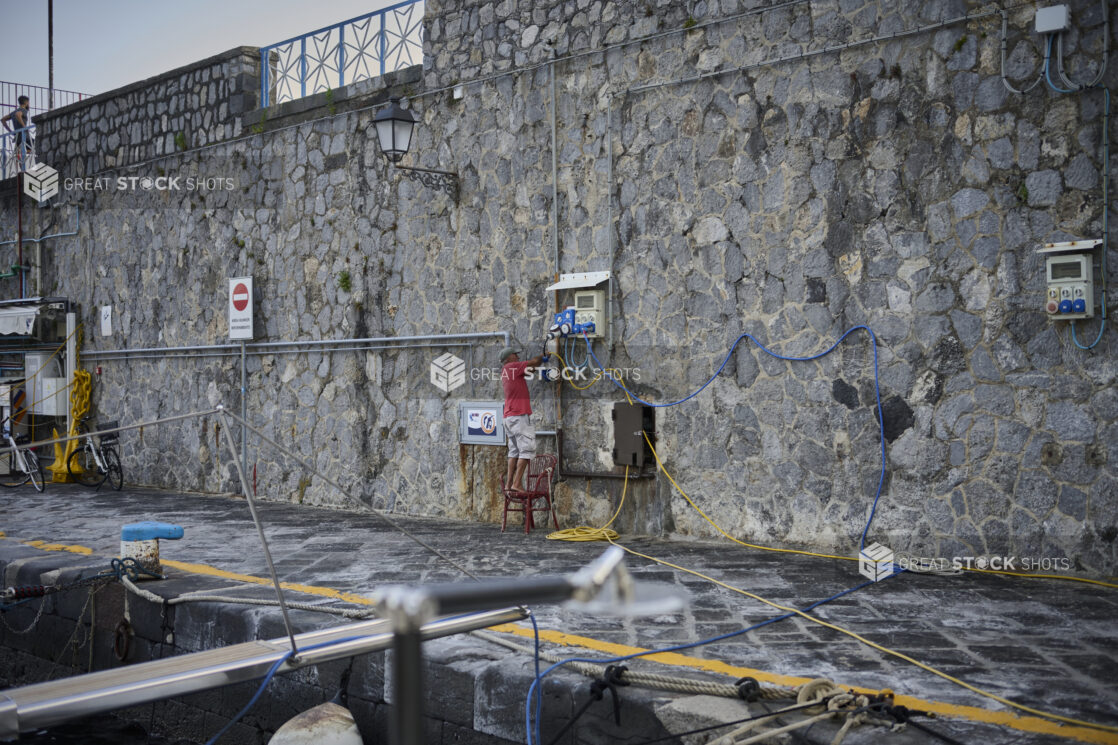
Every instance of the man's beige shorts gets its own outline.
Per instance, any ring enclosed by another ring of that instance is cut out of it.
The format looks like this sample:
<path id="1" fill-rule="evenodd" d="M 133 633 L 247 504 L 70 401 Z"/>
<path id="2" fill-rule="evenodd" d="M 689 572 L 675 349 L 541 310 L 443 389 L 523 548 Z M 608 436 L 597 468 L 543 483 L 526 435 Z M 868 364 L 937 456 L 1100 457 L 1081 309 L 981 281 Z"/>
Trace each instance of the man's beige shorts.
<path id="1" fill-rule="evenodd" d="M 508 458 L 531 459 L 535 453 L 535 432 L 528 415 L 504 417 L 503 421 L 508 447 Z"/>

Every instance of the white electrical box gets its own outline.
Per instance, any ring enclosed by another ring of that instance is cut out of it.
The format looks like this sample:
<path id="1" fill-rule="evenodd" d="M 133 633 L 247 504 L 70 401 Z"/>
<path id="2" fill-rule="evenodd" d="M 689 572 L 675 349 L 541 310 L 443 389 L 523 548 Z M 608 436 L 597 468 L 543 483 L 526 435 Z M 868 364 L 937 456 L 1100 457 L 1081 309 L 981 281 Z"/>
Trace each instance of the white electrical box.
<path id="1" fill-rule="evenodd" d="M 1093 249 L 1101 244 L 1101 240 L 1046 244 L 1039 252 L 1045 254 L 1046 290 L 1043 307 L 1051 320 L 1071 320 L 1091 318 L 1094 314 L 1093 273 Z"/>
<path id="2" fill-rule="evenodd" d="M 29 353 L 25 355 L 24 366 L 28 399 L 25 405 L 29 408 L 30 413 L 41 415 L 56 415 L 53 410 L 47 412 L 45 405 L 47 392 L 45 388 L 45 381 L 52 379 L 62 379 L 63 374 L 57 357 L 47 353 Z M 65 415 L 65 406 L 61 413 Z"/>
<path id="3" fill-rule="evenodd" d="M 69 399 L 67 387 L 65 378 L 42 378 L 43 399 L 36 406 L 35 413 L 43 415 L 63 417 L 67 415 Z"/>
<path id="4" fill-rule="evenodd" d="M 1037 9 L 1036 16 L 1036 33 L 1055 33 L 1065 31 L 1070 28 L 1070 15 L 1068 5 L 1058 5 Z"/>
<path id="5" fill-rule="evenodd" d="M 579 290 L 574 293 L 575 324 L 593 323 L 595 327 L 594 333 L 586 335 L 590 338 L 602 338 L 604 329 L 604 311 L 605 293 L 601 290 Z"/>

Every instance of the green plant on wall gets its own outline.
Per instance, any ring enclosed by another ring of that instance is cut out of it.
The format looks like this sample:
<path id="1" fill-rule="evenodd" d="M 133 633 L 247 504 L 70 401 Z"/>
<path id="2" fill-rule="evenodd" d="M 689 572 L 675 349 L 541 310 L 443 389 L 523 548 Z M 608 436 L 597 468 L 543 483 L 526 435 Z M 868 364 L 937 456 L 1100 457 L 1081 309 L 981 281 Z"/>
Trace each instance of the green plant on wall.
<path id="1" fill-rule="evenodd" d="M 335 96 L 333 89 L 328 88 L 325 92 L 325 99 L 327 106 L 327 110 L 328 114 L 333 115 L 336 113 Z"/>
<path id="2" fill-rule="evenodd" d="M 349 270 L 343 270 L 338 274 L 337 283 L 338 288 L 345 292 L 350 292 L 352 287 L 351 276 Z"/>
<path id="3" fill-rule="evenodd" d="M 178 150 L 187 150 L 187 140 L 185 134 L 181 131 L 176 133 L 174 137 L 174 144 Z"/>

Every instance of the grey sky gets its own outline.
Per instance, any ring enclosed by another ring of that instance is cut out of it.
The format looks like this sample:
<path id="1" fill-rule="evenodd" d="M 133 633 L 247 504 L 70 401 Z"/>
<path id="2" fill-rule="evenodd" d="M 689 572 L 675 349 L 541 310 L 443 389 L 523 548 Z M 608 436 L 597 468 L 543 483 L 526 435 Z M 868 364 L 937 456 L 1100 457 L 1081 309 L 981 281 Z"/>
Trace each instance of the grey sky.
<path id="1" fill-rule="evenodd" d="M 241 45 L 261 47 L 394 4 L 389 0 L 183 0 L 54 0 L 54 87 L 93 95 L 134 82 Z M 4 20 L 4 50 L 0 57 L 0 80 L 21 84 L 46 86 L 48 81 L 47 0 L 0 0 L 0 15 Z"/>

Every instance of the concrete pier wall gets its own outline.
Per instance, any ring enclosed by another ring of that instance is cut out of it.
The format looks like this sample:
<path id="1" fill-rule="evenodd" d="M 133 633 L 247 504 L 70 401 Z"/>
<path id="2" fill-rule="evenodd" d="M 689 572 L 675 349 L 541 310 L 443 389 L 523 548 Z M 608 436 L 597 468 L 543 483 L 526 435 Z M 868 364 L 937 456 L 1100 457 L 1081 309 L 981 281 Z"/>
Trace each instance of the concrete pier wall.
<path id="1" fill-rule="evenodd" d="M 115 581 L 92 594 L 86 587 L 50 595 L 39 613 L 40 600 L 4 613 L 0 631 L 0 688 L 14 687 L 256 640 L 287 637 L 278 608 L 214 603 L 192 603 L 163 607 L 129 594 Z M 505 745 L 524 741 L 523 700 L 533 675 L 523 656 L 463 635 L 425 642 L 423 649 L 427 697 L 424 702 L 427 743 L 445 744 Z M 393 699 L 390 650 L 303 669 L 275 677 L 257 704 L 229 730 L 227 742 L 264 743 L 289 718 L 331 699 L 342 688 L 366 743 L 390 742 Z M 139 722 L 168 738 L 206 742 L 240 712 L 260 687 L 256 680 L 114 712 L 121 719 Z M 89 557 L 58 554 L 8 543 L 0 546 L 0 575 L 5 585 L 66 584 L 97 575 L 106 566 Z M 561 672 L 547 681 L 548 715 L 542 722 L 546 732 L 565 725 L 590 680 Z M 650 738 L 667 733 L 652 709 L 653 702 L 664 703 L 666 696 L 634 690 L 626 693 L 629 728 Z M 607 743 L 615 733 L 608 716 L 593 711 L 575 730 L 581 743 Z M 296 633 L 337 625 L 342 621 L 334 616 L 295 610 L 290 612 Z M 182 576 L 144 586 L 168 597 L 200 589 L 197 577 Z M 117 629 L 123 618 L 130 621 L 126 640 Z"/>
<path id="2" fill-rule="evenodd" d="M 865 324 L 875 333 L 888 462 L 871 538 L 912 556 L 996 556 L 1067 560 L 1068 568 L 1112 573 L 1118 564 L 1118 367 L 1112 328 L 1090 352 L 1076 348 L 1068 322 L 1051 322 L 1044 312 L 1044 242 L 1103 237 L 1103 91 L 1058 94 L 1041 84 L 1023 95 L 1008 92 L 1001 75 L 1002 17 L 978 2 L 807 2 L 766 9 L 760 3 L 582 2 L 462 2 L 428 2 L 424 65 L 263 111 L 251 109 L 259 58 L 239 49 L 198 70 L 175 71 L 127 92 L 112 116 L 100 97 L 39 117 L 41 158 L 81 184 L 24 216 L 34 237 L 80 227 L 77 236 L 43 241 L 41 293 L 71 297 L 82 311 L 85 351 L 224 343 L 228 277 L 254 276 L 257 340 L 335 339 L 506 331 L 533 355 L 555 307 L 547 287 L 559 272 L 613 271 L 612 338 L 594 344 L 601 361 L 635 372 L 626 379 L 638 395 L 657 402 L 679 399 L 708 380 L 743 331 L 786 357 L 821 353 L 850 328 Z M 656 412 L 657 448 L 678 483 L 716 523 L 745 541 L 854 552 L 881 479 L 873 348 L 866 332 L 856 331 L 831 355 L 807 363 L 775 360 L 743 340 L 717 380 L 691 402 Z M 495 521 L 503 450 L 457 444 L 458 402 L 500 398 L 494 338 L 413 348 L 249 356 L 249 419 L 343 485 L 362 504 L 395 512 Z M 95 403 L 103 415 L 130 423 L 241 400 L 237 357 L 172 358 L 155 353 L 96 363 Z M 214 492 L 236 488 L 213 416 L 124 437 L 126 475 L 135 481 Z M 603 381 L 583 392 L 555 388 L 533 385 L 538 427 L 565 429 L 564 460 L 572 471 L 612 471 L 610 409 L 623 393 Z M 716 536 L 664 477 L 631 482 L 618 526 L 627 533 Z M 391 170 L 377 148 L 371 117 L 390 95 L 406 97 L 420 122 L 406 164 L 458 173 L 459 201 Z M 321 479 L 255 443 L 248 455 L 264 498 L 316 504 L 348 503 Z M 1100 3 L 1076 0 L 1064 45 L 1069 75 L 1088 81 L 1101 58 L 1106 27 Z M 623 483 L 571 477 L 556 496 L 567 525 L 604 523 L 614 511 Z M 1038 78 L 1045 50 L 1028 7 L 1008 11 L 1006 76 L 1020 90 Z M 447 393 L 430 383 L 429 364 L 447 351 L 467 361 L 468 383 Z M 179 189 L 96 187 L 95 180 L 179 177 Z M 1100 328 L 1098 318 L 1077 324 L 1077 340 L 1090 344 Z M 112 336 L 97 330 L 100 307 L 113 307 Z M 163 103 L 185 109 L 180 124 L 158 113 Z M 11 196 L 0 199 L 4 225 L 14 225 Z"/>

